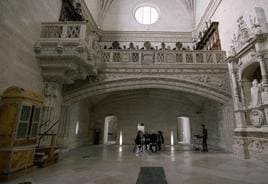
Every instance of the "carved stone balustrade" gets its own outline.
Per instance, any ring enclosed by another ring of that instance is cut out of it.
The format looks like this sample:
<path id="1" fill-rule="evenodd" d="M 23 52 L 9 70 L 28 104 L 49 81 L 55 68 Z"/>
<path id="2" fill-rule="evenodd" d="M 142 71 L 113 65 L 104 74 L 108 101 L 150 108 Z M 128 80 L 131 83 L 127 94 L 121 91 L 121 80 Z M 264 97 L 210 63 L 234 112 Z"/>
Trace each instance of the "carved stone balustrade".
<path id="1" fill-rule="evenodd" d="M 97 75 L 97 66 L 98 58 L 96 50 L 92 49 L 87 34 L 87 27 L 86 22 L 59 22 L 55 23 L 42 23 L 41 34 L 40 39 L 35 43 L 34 48 L 35 53 L 40 65 L 44 79 L 48 81 L 58 82 L 64 84 L 69 84 L 73 82 L 78 79 L 84 79 L 88 76 L 93 76 Z"/>
<path id="2" fill-rule="evenodd" d="M 224 64 L 226 57 L 225 52 L 221 51 L 205 51 L 193 50 L 195 51 L 189 50 L 163 50 L 165 51 L 157 50 L 120 50 L 108 49 L 103 51 L 103 61 L 108 64 L 113 64 L 111 63 L 118 64 L 130 64 L 147 65 L 170 64 L 189 64 L 193 65 L 194 64 Z"/>

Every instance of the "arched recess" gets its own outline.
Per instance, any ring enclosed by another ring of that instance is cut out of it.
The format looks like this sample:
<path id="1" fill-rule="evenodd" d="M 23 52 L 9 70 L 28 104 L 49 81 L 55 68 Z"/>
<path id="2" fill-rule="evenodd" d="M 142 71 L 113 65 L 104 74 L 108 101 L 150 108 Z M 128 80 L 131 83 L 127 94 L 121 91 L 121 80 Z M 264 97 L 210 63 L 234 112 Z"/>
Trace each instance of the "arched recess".
<path id="1" fill-rule="evenodd" d="M 242 91 L 244 98 L 244 102 L 246 106 L 249 106 L 250 102 L 250 88 L 251 90 L 253 80 L 257 79 L 256 80 L 260 83 L 262 82 L 260 63 L 257 61 L 253 61 L 255 62 L 250 62 L 249 64 L 245 66 L 241 69 L 240 78 Z"/>
<path id="2" fill-rule="evenodd" d="M 68 93 L 64 95 L 64 104 L 71 104 L 86 98 L 98 95 L 119 91 L 131 90 L 140 89 L 165 89 L 185 92 L 188 93 L 204 97 L 214 100 L 222 104 L 228 103 L 231 99 L 231 96 L 229 92 L 220 89 L 216 87 L 214 87 L 204 84 L 183 79 L 166 78 L 150 77 L 146 77 L 142 78 L 131 78 L 121 79 L 110 81 L 101 82 L 94 85 L 89 85 Z"/>
<path id="3" fill-rule="evenodd" d="M 112 115 L 108 116 L 106 116 L 104 120 L 104 124 L 103 137 L 103 144 L 112 144 L 116 143 L 117 137 L 117 122 L 118 120 L 116 116 Z"/>

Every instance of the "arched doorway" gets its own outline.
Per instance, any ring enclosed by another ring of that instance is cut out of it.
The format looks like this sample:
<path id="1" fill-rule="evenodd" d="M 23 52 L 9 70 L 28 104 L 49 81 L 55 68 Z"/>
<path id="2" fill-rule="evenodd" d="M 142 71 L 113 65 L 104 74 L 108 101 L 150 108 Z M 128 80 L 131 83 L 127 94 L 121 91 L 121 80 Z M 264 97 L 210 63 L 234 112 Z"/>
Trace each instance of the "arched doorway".
<path id="1" fill-rule="evenodd" d="M 177 117 L 177 142 L 181 144 L 191 144 L 191 135 L 190 118 L 188 117 Z"/>
<path id="2" fill-rule="evenodd" d="M 104 126 L 103 140 L 103 144 L 115 144 L 117 139 L 117 122 L 118 120 L 116 116 L 112 115 L 113 116 L 107 116 L 105 117 Z"/>

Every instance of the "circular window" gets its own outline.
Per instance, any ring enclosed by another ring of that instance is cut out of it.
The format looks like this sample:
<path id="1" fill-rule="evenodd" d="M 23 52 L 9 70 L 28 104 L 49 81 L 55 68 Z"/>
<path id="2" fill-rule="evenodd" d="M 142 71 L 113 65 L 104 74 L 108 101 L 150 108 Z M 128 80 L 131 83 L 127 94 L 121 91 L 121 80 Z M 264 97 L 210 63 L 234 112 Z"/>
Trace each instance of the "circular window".
<path id="1" fill-rule="evenodd" d="M 143 6 L 136 9 L 135 13 L 135 17 L 138 22 L 142 24 L 148 25 L 153 24 L 158 20 L 159 16 L 159 14 L 156 8 L 152 7 L 147 5 L 148 6 Z"/>

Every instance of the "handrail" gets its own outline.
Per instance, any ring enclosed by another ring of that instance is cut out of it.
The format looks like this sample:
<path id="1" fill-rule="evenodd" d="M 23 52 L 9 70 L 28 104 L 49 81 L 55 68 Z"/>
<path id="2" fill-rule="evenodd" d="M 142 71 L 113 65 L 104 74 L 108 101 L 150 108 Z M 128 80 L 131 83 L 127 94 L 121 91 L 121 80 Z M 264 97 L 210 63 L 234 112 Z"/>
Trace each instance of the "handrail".
<path id="1" fill-rule="evenodd" d="M 42 127 L 50 121 L 51 120 L 47 120 L 47 121 L 43 123 L 38 127 L 41 128 Z"/>
<path id="2" fill-rule="evenodd" d="M 38 148 L 40 145 L 41 139 L 45 136 L 47 136 L 49 131 L 53 128 L 58 124 L 60 120 L 57 120 L 52 126 L 47 129 L 44 133 L 38 135 L 41 135 L 39 138 Z"/>
<path id="3" fill-rule="evenodd" d="M 57 135 L 56 133 L 49 133 L 51 134 L 45 133 L 47 134 L 41 133 L 43 134 L 38 134 L 40 135 L 44 137 L 44 136 L 48 136 Z"/>

